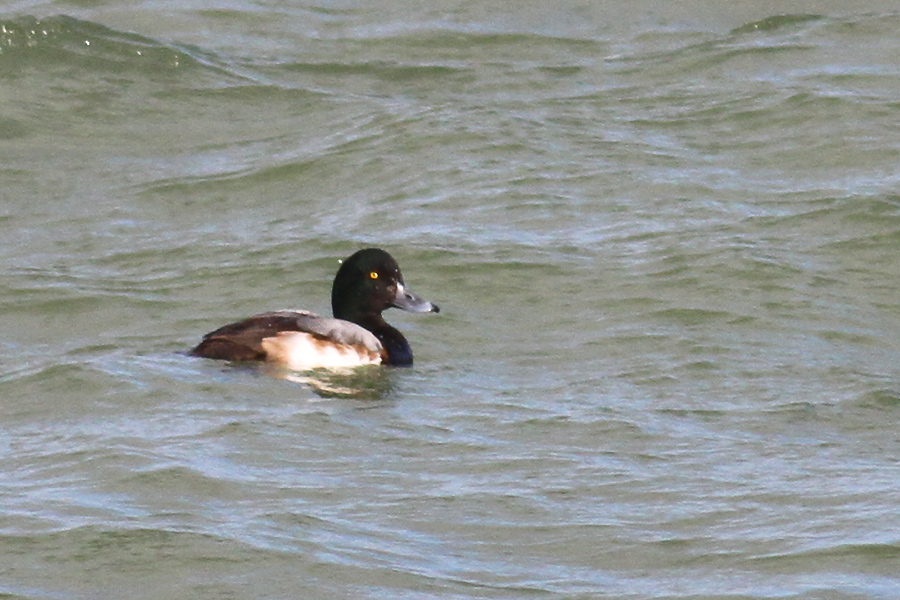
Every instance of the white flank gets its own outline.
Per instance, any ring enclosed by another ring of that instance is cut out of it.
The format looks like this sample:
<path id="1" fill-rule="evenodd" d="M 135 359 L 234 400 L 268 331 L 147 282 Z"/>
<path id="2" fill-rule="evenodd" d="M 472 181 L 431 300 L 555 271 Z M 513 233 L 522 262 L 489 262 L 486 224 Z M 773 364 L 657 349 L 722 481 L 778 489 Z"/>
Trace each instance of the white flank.
<path id="1" fill-rule="evenodd" d="M 267 354 L 269 361 L 276 362 L 292 370 L 301 371 L 319 368 L 336 369 L 381 363 L 380 355 L 361 346 L 346 344 L 337 344 L 324 342 L 307 333 L 290 331 L 292 332 L 280 332 L 277 336 L 263 339 L 262 346 Z"/>

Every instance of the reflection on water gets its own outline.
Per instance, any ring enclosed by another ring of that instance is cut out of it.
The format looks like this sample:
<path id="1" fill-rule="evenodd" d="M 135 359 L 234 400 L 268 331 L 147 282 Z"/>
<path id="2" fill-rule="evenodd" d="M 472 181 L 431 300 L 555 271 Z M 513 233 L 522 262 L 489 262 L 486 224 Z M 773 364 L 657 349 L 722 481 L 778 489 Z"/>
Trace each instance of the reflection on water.
<path id="1" fill-rule="evenodd" d="M 390 367 L 371 365 L 352 368 L 332 369 L 317 369 L 299 373 L 268 363 L 261 363 L 254 365 L 242 364 L 231 368 L 246 370 L 256 370 L 265 375 L 308 386 L 321 398 L 340 398 L 366 400 L 379 400 L 388 398 L 392 390 Z"/>

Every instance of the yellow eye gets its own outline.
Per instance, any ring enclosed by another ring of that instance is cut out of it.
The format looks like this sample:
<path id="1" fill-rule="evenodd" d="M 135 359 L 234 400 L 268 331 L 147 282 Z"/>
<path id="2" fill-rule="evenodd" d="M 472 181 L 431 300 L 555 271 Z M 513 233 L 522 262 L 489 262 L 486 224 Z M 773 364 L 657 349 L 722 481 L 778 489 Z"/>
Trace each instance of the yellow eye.
<path id="1" fill-rule="evenodd" d="M 379 275 L 378 272 L 373 271 L 369 273 L 369 277 L 374 280 L 374 279 L 378 279 Z"/>

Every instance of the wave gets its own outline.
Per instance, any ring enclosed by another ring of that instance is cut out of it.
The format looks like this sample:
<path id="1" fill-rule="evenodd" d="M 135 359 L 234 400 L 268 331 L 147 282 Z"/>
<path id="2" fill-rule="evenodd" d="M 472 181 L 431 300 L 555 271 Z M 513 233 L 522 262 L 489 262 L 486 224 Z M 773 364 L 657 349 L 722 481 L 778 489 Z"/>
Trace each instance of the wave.
<path id="1" fill-rule="evenodd" d="M 438 27 L 385 31 L 381 29 L 367 32 L 360 37 L 338 40 L 342 47 L 342 60 L 336 61 L 329 49 L 333 40 L 310 40 L 321 50 L 302 61 L 225 56 L 193 45 L 165 42 L 135 33 L 113 29 L 101 24 L 64 15 L 43 18 L 27 16 L 0 20 L 0 75 L 26 66 L 43 65 L 74 66 L 119 72 L 129 70 L 163 72 L 208 69 L 239 81 L 265 81 L 269 75 L 276 74 L 276 78 L 300 74 L 348 76 L 363 74 L 387 81 L 413 81 L 421 79 L 449 79 L 461 84 L 473 79 L 472 47 L 481 47 L 492 64 L 520 62 L 534 57 L 534 66 L 555 73 L 571 74 L 578 72 L 581 59 L 602 55 L 606 48 L 605 43 L 593 40 L 557 37 L 535 33 L 500 33 Z M 568 54 L 571 59 L 561 64 L 542 64 L 547 52 Z"/>
<path id="2" fill-rule="evenodd" d="M 245 78 L 222 59 L 214 54 L 189 45 L 165 43 L 139 34 L 112 29 L 101 24 L 62 15 L 43 18 L 27 16 L 10 19 L 0 20 L 0 77 L 11 77 L 30 69 L 80 68 L 111 74 L 134 72 L 165 74 L 177 72 L 207 70 L 239 80 Z"/>

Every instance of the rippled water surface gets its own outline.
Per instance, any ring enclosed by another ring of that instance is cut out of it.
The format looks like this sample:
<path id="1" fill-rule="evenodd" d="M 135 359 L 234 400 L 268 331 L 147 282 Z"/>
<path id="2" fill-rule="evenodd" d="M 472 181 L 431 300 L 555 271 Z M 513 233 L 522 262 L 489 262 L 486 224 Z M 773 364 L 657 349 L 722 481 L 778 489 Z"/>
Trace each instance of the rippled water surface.
<path id="1" fill-rule="evenodd" d="M 900 589 L 900 10 L 889 2 L 746 2 L 462 2 L 53 2 L 9 2 L 0 14 L 0 587 L 0 597 L 21 599 L 166 598 L 706 598 L 897 599 Z M 187 357 L 183 353 L 214 327 L 256 312 L 292 307 L 326 313 L 338 260 L 365 246 L 383 246 L 399 260 L 409 287 L 443 307 L 440 315 L 385 314 L 412 342 L 417 364 L 409 369 L 280 378 L 264 370 Z"/>

